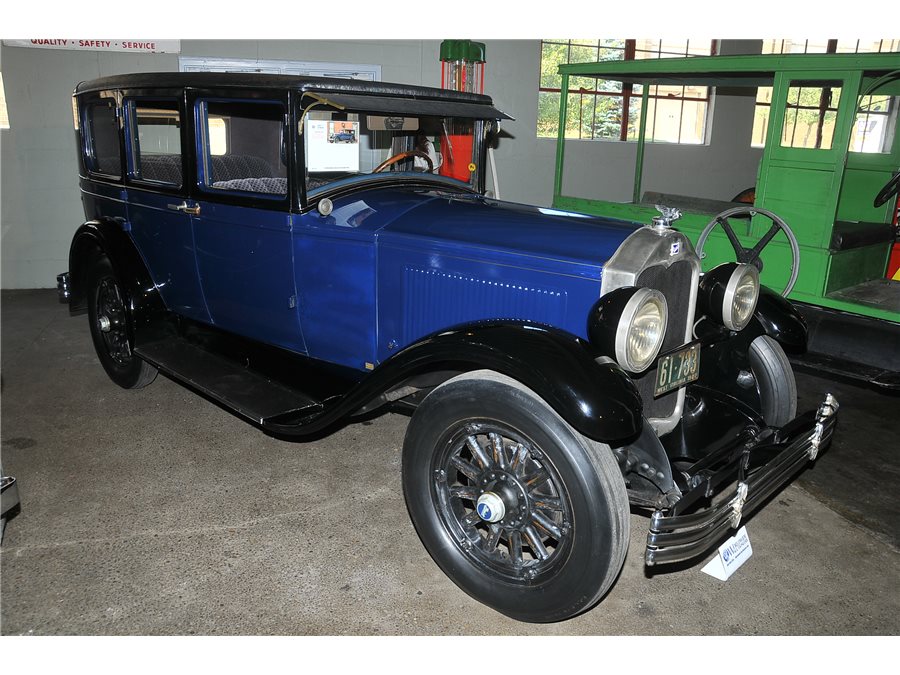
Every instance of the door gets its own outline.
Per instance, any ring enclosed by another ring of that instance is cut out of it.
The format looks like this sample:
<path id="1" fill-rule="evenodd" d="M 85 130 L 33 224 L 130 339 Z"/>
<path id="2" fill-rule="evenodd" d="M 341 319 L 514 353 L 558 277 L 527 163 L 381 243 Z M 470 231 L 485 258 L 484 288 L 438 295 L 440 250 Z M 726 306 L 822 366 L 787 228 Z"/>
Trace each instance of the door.
<path id="1" fill-rule="evenodd" d="M 302 353 L 306 352 L 298 315 L 292 254 L 288 159 L 287 99 L 233 99 L 199 95 L 194 102 L 197 137 L 198 190 L 195 203 L 191 203 L 193 230 L 200 281 L 212 322 L 216 326 L 240 335 Z"/>

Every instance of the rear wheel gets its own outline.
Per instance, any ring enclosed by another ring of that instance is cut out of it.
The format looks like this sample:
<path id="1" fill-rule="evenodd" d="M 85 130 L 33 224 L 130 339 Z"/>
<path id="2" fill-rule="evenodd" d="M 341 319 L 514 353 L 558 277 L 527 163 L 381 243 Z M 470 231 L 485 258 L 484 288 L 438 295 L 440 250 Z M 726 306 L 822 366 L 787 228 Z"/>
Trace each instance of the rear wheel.
<path id="1" fill-rule="evenodd" d="M 760 412 L 768 425 L 780 427 L 796 417 L 797 405 L 797 388 L 794 374 L 788 358 L 777 341 L 765 334 L 754 339 L 750 346 L 749 357 L 751 368 L 758 390 L 761 408 Z"/>
<path id="2" fill-rule="evenodd" d="M 434 390 L 419 407 L 408 426 L 403 452 L 403 488 L 411 517 L 426 548 L 443 571 L 467 594 L 514 619 L 536 622 L 561 621 L 590 608 L 610 589 L 623 564 L 629 537 L 629 508 L 623 477 L 609 447 L 582 437 L 532 391 L 509 378 L 487 370 L 456 377 Z"/>
<path id="3" fill-rule="evenodd" d="M 151 383 L 157 375 L 157 370 L 141 359 L 133 354 L 128 323 L 130 311 L 126 301 L 126 296 L 116 278 L 108 258 L 101 255 L 96 260 L 89 275 L 88 296 L 88 314 L 91 333 L 96 352 L 105 371 L 114 382 L 124 388 L 141 388 Z"/>

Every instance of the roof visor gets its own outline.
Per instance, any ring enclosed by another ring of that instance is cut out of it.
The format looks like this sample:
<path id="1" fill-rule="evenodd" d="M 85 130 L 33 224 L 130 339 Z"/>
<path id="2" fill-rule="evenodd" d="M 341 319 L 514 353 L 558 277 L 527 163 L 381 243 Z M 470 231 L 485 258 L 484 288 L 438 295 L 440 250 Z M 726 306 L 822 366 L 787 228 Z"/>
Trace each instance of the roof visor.
<path id="1" fill-rule="evenodd" d="M 478 119 L 513 119 L 512 117 L 487 104 L 442 100 L 432 100 L 413 98 L 405 98 L 365 95 L 339 92 L 326 92 L 304 91 L 303 96 L 308 97 L 341 110 L 346 110 L 386 113 L 398 115 L 415 115 L 445 117 L 464 117 Z"/>

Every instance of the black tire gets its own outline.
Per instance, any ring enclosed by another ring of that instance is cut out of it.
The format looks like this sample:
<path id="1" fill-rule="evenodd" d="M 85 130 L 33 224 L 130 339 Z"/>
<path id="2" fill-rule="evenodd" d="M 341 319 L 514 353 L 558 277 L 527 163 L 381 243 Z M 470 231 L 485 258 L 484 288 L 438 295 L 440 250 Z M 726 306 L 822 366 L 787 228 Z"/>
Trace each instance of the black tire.
<path id="1" fill-rule="evenodd" d="M 91 334 L 95 349 L 102 366 L 110 378 L 121 387 L 129 389 L 145 387 L 156 378 L 158 370 L 132 353 L 133 346 L 129 324 L 130 319 L 127 298 L 115 275 L 107 256 L 99 255 L 91 269 L 88 284 L 88 315 Z"/>
<path id="2" fill-rule="evenodd" d="M 797 389 L 794 374 L 788 358 L 777 341 L 765 334 L 754 339 L 750 346 L 749 357 L 752 372 L 756 383 L 761 405 L 760 413 L 768 425 L 780 427 L 796 417 L 797 411 Z"/>
<path id="3" fill-rule="evenodd" d="M 478 371 L 453 378 L 435 389 L 420 405 L 409 424 L 403 447 L 403 489 L 411 518 L 427 550 L 450 579 L 473 598 L 515 619 L 532 622 L 562 621 L 594 606 L 611 587 L 622 568 L 629 541 L 629 506 L 623 477 L 609 447 L 582 437 L 536 394 L 511 378 L 489 371 Z M 504 518 L 492 525 L 477 514 L 478 502 L 489 492 L 502 498 Z M 474 451 L 470 438 L 481 451 Z"/>

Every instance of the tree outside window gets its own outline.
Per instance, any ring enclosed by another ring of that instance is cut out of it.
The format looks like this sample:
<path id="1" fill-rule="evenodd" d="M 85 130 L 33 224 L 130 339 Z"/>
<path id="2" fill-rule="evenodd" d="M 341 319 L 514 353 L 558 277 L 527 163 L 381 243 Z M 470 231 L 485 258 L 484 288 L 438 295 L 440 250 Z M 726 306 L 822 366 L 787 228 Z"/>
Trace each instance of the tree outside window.
<path id="1" fill-rule="evenodd" d="M 709 55 L 715 54 L 715 43 L 711 40 L 611 39 L 580 40 L 572 39 L 550 39 L 542 41 L 542 50 L 537 129 L 538 137 L 557 138 L 561 90 L 559 64 Z M 642 90 L 641 86 L 587 77 L 572 77 L 569 81 L 568 112 L 565 124 L 566 138 L 596 140 L 637 140 Z M 700 144 L 704 142 L 709 98 L 708 87 L 652 86 L 649 92 L 647 141 Z"/>
<path id="2" fill-rule="evenodd" d="M 830 148 L 839 94 L 839 88 L 825 87 L 791 87 L 785 113 L 784 136 L 780 143 L 787 147 Z M 887 152 L 888 119 L 897 106 L 897 97 L 883 96 L 861 96 L 850 148 L 854 152 Z M 794 39 L 769 39 L 763 41 L 762 54 L 863 53 L 900 52 L 900 39 L 856 40 Z M 764 148 L 770 114 L 772 87 L 759 87 L 757 93 L 756 106 L 751 146 Z"/>

